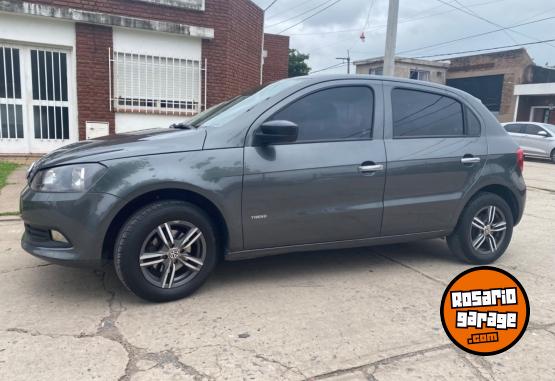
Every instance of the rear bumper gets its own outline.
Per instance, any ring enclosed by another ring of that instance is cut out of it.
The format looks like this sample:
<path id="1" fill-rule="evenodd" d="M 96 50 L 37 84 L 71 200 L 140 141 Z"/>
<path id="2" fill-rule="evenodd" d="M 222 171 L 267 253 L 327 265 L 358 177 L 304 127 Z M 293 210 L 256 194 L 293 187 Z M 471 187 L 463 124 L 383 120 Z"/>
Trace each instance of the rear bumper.
<path id="1" fill-rule="evenodd" d="M 22 193 L 20 202 L 21 216 L 26 228 L 21 243 L 23 249 L 33 255 L 50 262 L 71 266 L 90 267 L 101 267 L 105 262 L 102 258 L 102 251 L 105 235 L 111 220 L 112 214 L 119 199 L 113 195 L 100 193 L 47 193 L 35 192 L 26 187 Z M 52 240 L 50 234 L 51 230 L 56 230 L 62 233 L 70 243 L 65 244 Z"/>
<path id="2" fill-rule="evenodd" d="M 519 196 L 520 196 L 518 202 L 519 208 L 517 217 L 515 221 L 515 226 L 519 224 L 522 219 L 524 212 L 526 203 L 527 191 L 526 187 L 524 187 L 524 190 L 521 190 Z"/>

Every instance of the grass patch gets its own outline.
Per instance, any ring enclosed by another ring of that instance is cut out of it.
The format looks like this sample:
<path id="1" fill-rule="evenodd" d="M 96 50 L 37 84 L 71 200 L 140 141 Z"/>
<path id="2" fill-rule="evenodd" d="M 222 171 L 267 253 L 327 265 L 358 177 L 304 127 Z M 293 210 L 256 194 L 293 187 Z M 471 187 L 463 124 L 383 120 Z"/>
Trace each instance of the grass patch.
<path id="1" fill-rule="evenodd" d="M 14 163 L 8 162 L 1 162 L 0 160 L 0 189 L 2 189 L 6 184 L 8 176 L 20 165 Z"/>

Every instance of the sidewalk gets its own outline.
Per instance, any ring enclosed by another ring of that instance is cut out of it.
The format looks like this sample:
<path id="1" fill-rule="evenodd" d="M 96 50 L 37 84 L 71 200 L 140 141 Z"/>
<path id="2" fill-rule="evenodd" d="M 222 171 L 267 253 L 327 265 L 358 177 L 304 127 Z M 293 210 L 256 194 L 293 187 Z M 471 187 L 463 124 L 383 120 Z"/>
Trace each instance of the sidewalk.
<path id="1" fill-rule="evenodd" d="M 8 178 L 6 186 L 0 190 L 0 219 L 12 219 L 17 216 L 2 216 L 2 214 L 10 214 L 19 212 L 19 198 L 21 190 L 24 188 L 26 180 L 26 174 L 27 166 L 22 165 L 12 172 Z"/>

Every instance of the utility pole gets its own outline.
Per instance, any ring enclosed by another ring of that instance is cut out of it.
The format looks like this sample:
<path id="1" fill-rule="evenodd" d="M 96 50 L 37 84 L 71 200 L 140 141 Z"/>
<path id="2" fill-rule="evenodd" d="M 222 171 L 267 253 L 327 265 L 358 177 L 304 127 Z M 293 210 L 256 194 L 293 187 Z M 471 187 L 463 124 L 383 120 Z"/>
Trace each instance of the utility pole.
<path id="1" fill-rule="evenodd" d="M 385 48 L 384 61 L 384 68 L 383 73 L 387 76 L 393 76 L 395 71 L 395 54 L 396 46 L 397 30 L 398 22 L 399 4 L 399 0 L 389 0 L 388 20 L 387 25 L 386 44 Z"/>
<path id="2" fill-rule="evenodd" d="M 350 54 L 350 50 L 347 50 L 347 57 L 338 57 L 335 59 L 340 60 L 344 61 L 342 62 L 347 62 L 347 74 L 350 74 L 351 59 Z"/>

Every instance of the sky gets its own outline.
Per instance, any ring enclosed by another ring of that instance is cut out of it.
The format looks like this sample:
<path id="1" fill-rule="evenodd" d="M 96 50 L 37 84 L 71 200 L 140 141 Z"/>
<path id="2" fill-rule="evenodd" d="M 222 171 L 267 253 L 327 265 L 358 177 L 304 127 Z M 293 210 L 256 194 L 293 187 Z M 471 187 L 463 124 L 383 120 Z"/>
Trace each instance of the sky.
<path id="1" fill-rule="evenodd" d="M 404 57 L 417 57 L 520 44 L 555 39 L 555 0 L 400 0 L 399 20 L 396 55 Z M 265 32 L 283 34 L 291 36 L 290 47 L 310 55 L 309 65 L 314 72 L 341 63 L 336 57 L 345 57 L 349 49 L 353 60 L 384 56 L 387 15 L 389 0 L 279 0 L 265 12 Z M 537 65 L 555 65 L 555 41 L 525 46 Z M 323 71 L 322 73 L 344 73 L 348 69 L 346 65 Z M 264 9 L 274 0 L 252 0 Z M 462 38 L 466 39 L 433 47 L 428 46 Z M 428 59 L 447 59 L 451 56 L 438 56 Z M 499 30 L 524 23 L 530 24 L 503 30 Z M 362 42 L 359 35 L 364 31 L 366 39 Z M 470 38 L 465 37 L 483 33 L 488 33 L 481 36 Z M 317 15 L 304 21 L 304 19 L 319 11 Z M 553 18 L 535 22 L 549 17 Z"/>

